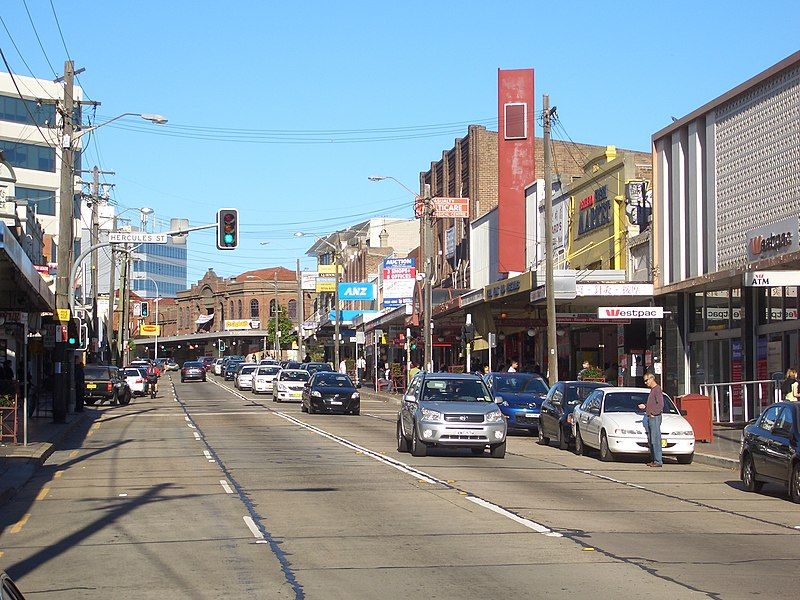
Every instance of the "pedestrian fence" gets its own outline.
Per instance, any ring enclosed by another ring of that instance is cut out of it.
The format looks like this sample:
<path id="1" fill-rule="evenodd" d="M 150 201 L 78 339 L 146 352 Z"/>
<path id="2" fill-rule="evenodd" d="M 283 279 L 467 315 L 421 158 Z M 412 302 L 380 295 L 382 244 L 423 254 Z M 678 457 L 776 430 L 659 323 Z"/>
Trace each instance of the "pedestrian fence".
<path id="1" fill-rule="evenodd" d="M 759 380 L 700 384 L 700 393 L 710 397 L 712 401 L 712 415 L 714 423 L 745 423 L 759 415 L 768 405 L 781 400 L 780 381 L 773 379 Z"/>

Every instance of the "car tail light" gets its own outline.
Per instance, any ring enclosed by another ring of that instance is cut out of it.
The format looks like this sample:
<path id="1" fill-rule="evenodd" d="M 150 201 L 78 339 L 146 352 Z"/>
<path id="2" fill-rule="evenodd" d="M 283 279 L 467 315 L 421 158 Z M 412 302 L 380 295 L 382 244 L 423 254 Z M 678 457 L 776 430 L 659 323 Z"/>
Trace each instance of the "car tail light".
<path id="1" fill-rule="evenodd" d="M 143 379 L 140 378 L 135 380 L 135 383 L 139 384 L 143 383 Z"/>
<path id="2" fill-rule="evenodd" d="M 108 383 L 107 386 L 107 391 L 111 392 L 113 388 L 113 387 L 112 383 Z"/>

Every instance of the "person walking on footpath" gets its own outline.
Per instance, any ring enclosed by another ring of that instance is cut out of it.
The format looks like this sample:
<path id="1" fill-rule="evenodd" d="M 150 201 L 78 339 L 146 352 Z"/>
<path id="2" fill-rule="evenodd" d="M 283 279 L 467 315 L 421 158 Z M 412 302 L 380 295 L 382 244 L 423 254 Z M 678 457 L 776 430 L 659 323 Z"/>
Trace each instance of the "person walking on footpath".
<path id="1" fill-rule="evenodd" d="M 792 401 L 796 401 L 800 400 L 800 390 L 798 390 L 797 371 L 795 368 L 789 368 L 786 373 L 786 377 L 781 384 L 781 393 L 784 400 Z"/>
<path id="2" fill-rule="evenodd" d="M 645 417 L 643 420 L 647 433 L 651 452 L 652 460 L 647 466 L 658 468 L 663 467 L 661 431 L 662 414 L 664 406 L 664 398 L 662 389 L 658 384 L 652 373 L 647 373 L 644 377 L 644 383 L 650 390 L 646 404 L 639 404 L 638 408 L 645 411 Z"/>
<path id="3" fill-rule="evenodd" d="M 343 357 L 339 365 L 339 372 L 342 374 L 347 374 L 347 366 L 346 361 Z"/>
<path id="4" fill-rule="evenodd" d="M 512 373 L 517 372 L 519 365 L 518 361 L 516 359 L 512 359 L 508 368 L 507 371 Z"/>
<path id="5" fill-rule="evenodd" d="M 75 413 L 83 412 L 84 408 L 85 375 L 82 361 L 80 359 L 76 359 L 75 363 L 74 372 L 75 396 Z"/>
<path id="6" fill-rule="evenodd" d="M 366 368 L 366 361 L 362 355 L 356 360 L 357 374 L 357 378 L 359 382 L 363 382 L 365 376 Z"/>

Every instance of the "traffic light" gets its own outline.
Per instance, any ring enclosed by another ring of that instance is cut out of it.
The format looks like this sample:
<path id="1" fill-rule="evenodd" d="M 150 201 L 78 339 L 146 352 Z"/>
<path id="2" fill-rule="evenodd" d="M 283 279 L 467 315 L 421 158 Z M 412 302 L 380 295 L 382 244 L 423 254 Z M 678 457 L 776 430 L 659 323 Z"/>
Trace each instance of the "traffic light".
<path id="1" fill-rule="evenodd" d="M 149 314 L 149 304 L 146 302 L 141 302 L 141 317 L 147 317 Z"/>
<path id="2" fill-rule="evenodd" d="M 475 327 L 473 323 L 466 323 L 463 327 L 463 339 L 465 343 L 470 344 L 474 342 L 475 334 Z"/>
<path id="3" fill-rule="evenodd" d="M 221 250 L 232 250 L 237 248 L 238 244 L 239 223 L 238 218 L 238 210 L 231 208 L 218 209 L 217 218 L 217 248 Z"/>

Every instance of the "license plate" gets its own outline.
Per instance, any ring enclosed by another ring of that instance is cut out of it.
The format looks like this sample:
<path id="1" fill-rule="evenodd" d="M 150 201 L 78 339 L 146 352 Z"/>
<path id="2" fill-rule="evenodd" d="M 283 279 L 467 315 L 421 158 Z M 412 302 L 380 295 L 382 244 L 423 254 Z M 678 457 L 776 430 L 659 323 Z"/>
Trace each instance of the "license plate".
<path id="1" fill-rule="evenodd" d="M 667 445 L 667 440 L 662 438 L 661 443 L 662 448 L 666 447 Z"/>
<path id="2" fill-rule="evenodd" d="M 332 405 L 342 405 L 342 401 L 335 400 L 331 400 L 330 403 Z"/>
<path id="3" fill-rule="evenodd" d="M 298 398 L 302 397 L 302 392 L 293 392 L 289 395 L 293 398 Z"/>
<path id="4" fill-rule="evenodd" d="M 538 414 L 530 413 L 526 413 L 525 416 L 527 418 L 538 418 L 539 416 Z"/>
<path id="5" fill-rule="evenodd" d="M 447 432 L 452 435 L 463 436 L 473 436 L 477 434 L 477 432 L 476 431 L 468 430 L 453 430 L 455 431 L 451 431 Z"/>
<path id="6" fill-rule="evenodd" d="M 86 386 L 87 389 L 96 389 L 97 385 L 93 383 L 87 383 Z"/>

